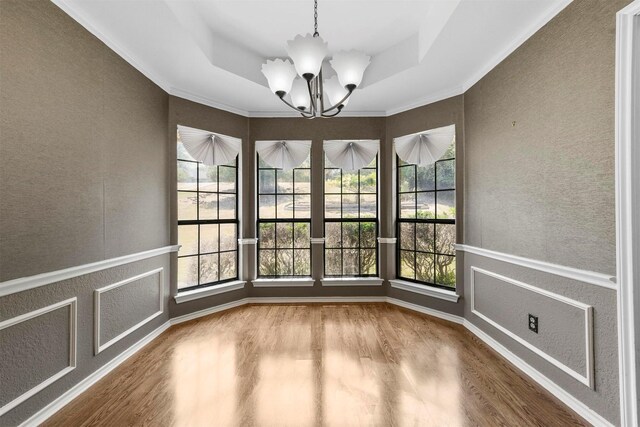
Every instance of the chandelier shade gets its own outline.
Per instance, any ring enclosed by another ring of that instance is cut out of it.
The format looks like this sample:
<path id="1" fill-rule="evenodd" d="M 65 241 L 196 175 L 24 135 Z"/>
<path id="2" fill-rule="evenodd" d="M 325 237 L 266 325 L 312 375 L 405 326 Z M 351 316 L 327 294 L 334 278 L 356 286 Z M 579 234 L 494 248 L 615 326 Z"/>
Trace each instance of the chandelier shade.
<path id="1" fill-rule="evenodd" d="M 324 82 L 324 89 L 331 105 L 339 105 L 337 104 L 346 105 L 350 99 L 343 99 L 348 95 L 349 91 L 343 87 L 340 83 L 337 74 Z"/>
<path id="2" fill-rule="evenodd" d="M 427 166 L 434 163 L 442 157 L 449 147 L 455 140 L 455 124 L 396 138 L 394 138 L 394 146 L 399 158 L 408 163 L 423 166 Z"/>
<path id="3" fill-rule="evenodd" d="M 296 78 L 293 82 L 291 90 L 291 100 L 293 105 L 300 110 L 304 110 L 309 107 L 310 101 L 310 97 L 306 81 L 300 78 Z"/>
<path id="4" fill-rule="evenodd" d="M 323 146 L 324 150 L 327 157 L 334 165 L 339 167 L 348 172 L 358 170 L 370 164 L 377 154 L 379 149 L 379 140 L 325 140 Z"/>
<path id="5" fill-rule="evenodd" d="M 262 72 L 268 80 L 269 87 L 274 94 L 284 93 L 285 94 L 291 91 L 292 84 L 296 76 L 296 71 L 293 65 L 289 60 L 276 59 L 274 60 L 267 60 L 267 62 L 262 65 Z"/>
<path id="6" fill-rule="evenodd" d="M 370 63 L 371 57 L 361 52 L 353 50 L 349 51 L 342 51 L 335 54 L 330 62 L 331 66 L 336 72 L 340 83 L 343 87 L 347 88 L 351 86 L 356 87 L 361 84 L 364 72 Z"/>
<path id="7" fill-rule="evenodd" d="M 299 166 L 308 158 L 311 146 L 311 141 L 301 140 L 267 140 L 263 141 L 256 141 L 256 148 L 261 160 L 275 168 L 285 170 L 290 170 Z"/>
<path id="8" fill-rule="evenodd" d="M 287 52 L 289 56 L 293 61 L 296 70 L 299 76 L 309 80 L 319 74 L 323 61 L 328 53 L 327 43 L 319 36 L 315 36 L 308 34 L 305 36 L 297 35 L 294 39 L 287 42 Z"/>
<path id="9" fill-rule="evenodd" d="M 241 139 L 185 126 L 178 125 L 178 133 L 181 141 L 187 152 L 196 160 L 210 166 L 224 165 L 232 163 L 236 158 L 241 148 Z"/>

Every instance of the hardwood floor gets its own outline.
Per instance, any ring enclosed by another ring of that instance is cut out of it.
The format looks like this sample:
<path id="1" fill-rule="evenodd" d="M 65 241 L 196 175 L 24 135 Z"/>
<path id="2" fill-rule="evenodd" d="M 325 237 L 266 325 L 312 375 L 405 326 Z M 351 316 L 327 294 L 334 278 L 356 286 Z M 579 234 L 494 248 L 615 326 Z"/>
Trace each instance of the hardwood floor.
<path id="1" fill-rule="evenodd" d="M 161 426 L 350 426 L 365 425 L 388 426 L 564 426 L 588 424 L 545 391 L 525 377 L 461 326 L 385 304 L 361 304 L 355 305 L 314 304 L 310 305 L 258 305 L 242 307 L 174 326 L 48 420 L 46 426 L 121 426 L 138 425 Z"/>

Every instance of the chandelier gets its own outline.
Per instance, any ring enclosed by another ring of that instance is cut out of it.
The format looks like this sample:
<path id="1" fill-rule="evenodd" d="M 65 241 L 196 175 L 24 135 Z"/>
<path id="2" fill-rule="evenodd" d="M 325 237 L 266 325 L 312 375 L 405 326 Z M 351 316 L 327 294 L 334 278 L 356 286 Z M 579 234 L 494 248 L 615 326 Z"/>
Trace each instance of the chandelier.
<path id="1" fill-rule="evenodd" d="M 319 36 L 318 28 L 317 0 L 314 0 L 314 33 L 305 36 L 297 35 L 294 39 L 287 42 L 287 52 L 293 63 L 286 59 L 267 60 L 262 66 L 262 72 L 267 79 L 270 89 L 283 102 L 306 118 L 311 119 L 317 117 L 333 117 L 339 114 L 347 103 L 352 93 L 361 82 L 365 70 L 370 62 L 370 57 L 354 50 L 335 53 L 329 62 L 336 74 L 325 82 L 323 79 L 322 64 L 328 53 L 327 43 Z M 285 99 L 288 94 L 290 100 Z"/>

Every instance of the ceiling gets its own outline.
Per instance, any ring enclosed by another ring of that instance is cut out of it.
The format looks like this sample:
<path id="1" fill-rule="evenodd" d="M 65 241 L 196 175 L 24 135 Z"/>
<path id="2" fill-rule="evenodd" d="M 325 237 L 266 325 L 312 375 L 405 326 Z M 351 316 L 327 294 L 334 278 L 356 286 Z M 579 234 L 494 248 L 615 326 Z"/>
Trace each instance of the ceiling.
<path id="1" fill-rule="evenodd" d="M 285 57 L 285 42 L 298 34 L 313 32 L 313 0 L 52 0 L 62 9 L 154 82 L 173 95 L 248 116 L 271 117 L 295 115 L 270 92 L 260 68 L 266 58 Z M 570 0 L 318 0 L 319 31 L 332 52 L 355 49 L 371 55 L 372 61 L 362 82 L 342 114 L 351 116 L 392 114 L 462 93 L 470 87 L 568 4 Z M 325 67 L 326 77 L 331 74 L 330 66 Z"/>

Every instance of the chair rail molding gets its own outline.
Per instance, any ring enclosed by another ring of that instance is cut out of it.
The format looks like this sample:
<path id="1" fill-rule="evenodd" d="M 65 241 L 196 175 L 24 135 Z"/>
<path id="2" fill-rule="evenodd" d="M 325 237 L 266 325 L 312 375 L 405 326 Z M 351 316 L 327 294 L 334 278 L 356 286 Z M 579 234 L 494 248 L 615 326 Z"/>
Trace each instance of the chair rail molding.
<path id="1" fill-rule="evenodd" d="M 638 426 L 640 419 L 638 412 L 637 368 L 635 335 L 638 324 L 635 312 L 640 296 L 634 292 L 634 283 L 640 279 L 640 187 L 637 182 L 640 178 L 640 125 L 637 120 L 640 107 L 640 0 L 636 0 L 617 13 L 616 20 L 615 148 L 616 212 L 616 246 L 617 252 L 616 271 L 619 289 L 617 297 L 618 315 L 618 342 L 620 397 L 620 426 Z"/>

